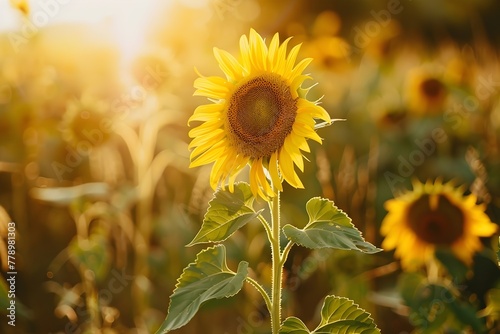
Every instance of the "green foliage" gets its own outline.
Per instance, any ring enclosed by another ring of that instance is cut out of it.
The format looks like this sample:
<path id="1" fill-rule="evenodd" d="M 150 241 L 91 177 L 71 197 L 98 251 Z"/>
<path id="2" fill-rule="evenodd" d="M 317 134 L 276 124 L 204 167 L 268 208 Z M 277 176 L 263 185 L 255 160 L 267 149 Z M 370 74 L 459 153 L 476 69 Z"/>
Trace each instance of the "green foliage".
<path id="1" fill-rule="evenodd" d="M 197 256 L 195 262 L 190 264 L 183 272 L 170 299 L 170 303 L 167 317 L 160 328 L 158 329 L 157 333 L 167 333 L 172 330 L 180 328 L 189 322 L 194 316 L 203 302 L 214 299 L 218 299 L 230 297 L 239 292 L 244 283 L 248 273 L 248 263 L 244 261 L 240 262 L 236 273 L 232 271 L 227 267 L 226 260 L 226 248 L 222 245 L 218 245 L 213 247 L 202 250 Z"/>
<path id="2" fill-rule="evenodd" d="M 411 324 L 418 328 L 421 333 L 436 333 L 451 325 L 452 321 L 459 323 L 458 328 L 464 328 L 468 325 L 476 333 L 480 333 L 484 332 L 484 325 L 480 319 L 476 315 L 477 310 L 470 304 L 461 300 L 452 287 L 436 284 L 429 283 L 422 275 L 414 274 L 404 274 L 401 278 L 399 286 L 403 300 L 410 308 L 410 315 L 409 317 Z"/>
<path id="3" fill-rule="evenodd" d="M 256 212 L 252 206 L 254 199 L 249 184 L 242 182 L 236 184 L 233 194 L 228 190 L 218 190 L 215 194 L 214 198 L 209 202 L 209 207 L 205 216 L 200 230 L 188 246 L 190 246 L 201 243 L 212 242 L 220 242 L 225 240 L 237 230 L 258 216 L 261 211 Z"/>
<path id="4" fill-rule="evenodd" d="M 310 332 L 305 325 L 301 320 L 295 317 L 289 317 L 282 323 L 279 334 L 309 334 Z"/>
<path id="5" fill-rule="evenodd" d="M 370 334 L 381 333 L 375 324 L 369 313 L 360 308 L 352 301 L 346 298 L 333 296 L 326 296 L 321 312 L 321 322 L 313 332 L 309 332 L 306 326 L 298 319 L 294 317 L 289 317 L 284 321 L 280 330 L 280 334 L 302 334 L 306 333 L 317 334 L 330 334 L 334 333 L 353 334 Z"/>
<path id="6" fill-rule="evenodd" d="M 452 278 L 453 277 L 456 281 L 462 282 L 466 277 L 468 270 L 468 266 L 457 258 L 450 249 L 440 248 L 436 248 L 435 256 L 441 263 L 446 269 Z"/>
<path id="7" fill-rule="evenodd" d="M 306 209 L 309 216 L 309 222 L 303 229 L 299 229 L 289 224 L 284 226 L 283 230 L 288 239 L 302 246 L 313 249 L 324 248 L 332 248 L 348 250 L 356 250 L 370 254 L 382 251 L 370 243 L 365 241 L 360 232 L 351 222 L 351 220 L 343 211 L 338 209 L 332 201 L 316 197 L 308 201 L 306 205 Z"/>

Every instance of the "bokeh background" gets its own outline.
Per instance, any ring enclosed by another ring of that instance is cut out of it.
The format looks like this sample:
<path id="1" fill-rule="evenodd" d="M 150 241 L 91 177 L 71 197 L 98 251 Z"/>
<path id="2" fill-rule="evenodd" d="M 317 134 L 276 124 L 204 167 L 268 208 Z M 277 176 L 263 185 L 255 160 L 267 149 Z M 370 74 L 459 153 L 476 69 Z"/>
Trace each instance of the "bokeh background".
<path id="1" fill-rule="evenodd" d="M 268 39 L 278 31 L 282 40 L 293 35 L 290 45 L 302 43 L 300 57 L 315 58 L 307 71 L 319 84 L 309 92 L 333 117 L 347 120 L 318 131 L 325 144 L 314 144 L 302 177 L 306 190 L 286 188 L 283 195 L 283 221 L 300 226 L 308 222 L 304 204 L 312 196 L 328 197 L 349 215 L 368 241 L 380 247 L 380 224 L 386 213 L 383 203 L 411 185 L 412 178 L 454 180 L 486 205 L 490 220 L 500 223 L 500 65 L 498 55 L 500 40 L 500 2 L 493 0 L 386 0 L 370 1 L 242 0 L 94 1 L 66 0 L 0 1 L 0 228 L 12 220 L 16 225 L 16 328 L 9 327 L 4 314 L 0 323 L 1 333 L 143 333 L 155 331 L 164 319 L 175 281 L 202 247 L 183 247 L 196 235 L 213 192 L 207 181 L 211 166 L 189 169 L 188 131 L 187 120 L 195 108 L 207 100 L 192 96 L 196 69 L 204 75 L 222 75 L 212 52 L 213 46 L 237 54 L 239 37 L 253 28 Z M 312 328 L 317 324 L 322 297 L 329 293 L 348 297 L 369 311 L 383 333 L 410 333 L 415 325 L 395 289 L 402 269 L 389 251 L 369 256 L 355 252 L 306 250 L 294 247 L 286 265 L 285 314 L 298 316 Z M 192 322 L 177 333 L 268 333 L 268 320 L 263 300 L 247 285 L 238 296 L 205 304 Z M 227 241 L 230 268 L 243 259 L 248 260 L 256 277 L 269 284 L 270 267 L 266 235 L 259 224 L 249 224 Z M 465 285 L 479 310 L 485 306 L 487 291 L 499 284 L 498 264 L 490 259 L 499 239 L 484 239 L 486 250 L 475 259 L 478 274 Z M 5 249 L 1 249 L 2 271 L 6 278 Z"/>

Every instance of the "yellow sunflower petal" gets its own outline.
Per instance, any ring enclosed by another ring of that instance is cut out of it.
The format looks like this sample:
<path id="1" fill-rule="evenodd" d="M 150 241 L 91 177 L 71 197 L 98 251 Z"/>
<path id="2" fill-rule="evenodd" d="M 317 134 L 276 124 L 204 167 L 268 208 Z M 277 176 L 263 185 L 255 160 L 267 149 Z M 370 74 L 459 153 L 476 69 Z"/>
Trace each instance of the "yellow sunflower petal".
<path id="1" fill-rule="evenodd" d="M 278 165 L 277 152 L 273 152 L 271 156 L 269 162 L 269 171 L 273 185 L 278 191 L 282 191 L 283 190 L 282 186 L 281 177 L 279 176 Z"/>
<path id="2" fill-rule="evenodd" d="M 224 50 L 219 49 L 214 47 L 213 51 L 214 55 L 218 62 L 221 69 L 226 75 L 227 80 L 234 81 L 240 80 L 243 75 L 244 71 L 241 65 L 231 54 Z"/>
<path id="3" fill-rule="evenodd" d="M 287 58 L 286 62 L 285 73 L 288 73 L 288 76 L 285 76 L 289 79 L 291 78 L 291 74 L 295 64 L 301 45 L 300 43 L 292 48 Z"/>
<path id="4" fill-rule="evenodd" d="M 261 187 L 260 186 L 259 178 L 258 174 L 259 164 L 261 169 L 262 166 L 260 161 L 258 160 L 255 161 L 253 161 L 250 170 L 250 184 L 252 193 L 256 196 L 259 196 L 266 200 L 268 199 L 268 196 L 263 192 Z"/>
<path id="5" fill-rule="evenodd" d="M 285 150 L 292 159 L 294 163 L 299 169 L 302 173 L 304 170 L 304 165 L 303 158 L 302 154 L 297 146 L 293 145 L 293 142 L 290 135 L 285 139 L 284 148 Z"/>
<path id="6" fill-rule="evenodd" d="M 223 109 L 223 105 L 219 104 L 211 104 L 207 105 L 203 105 L 199 106 L 195 109 L 194 113 L 188 120 L 188 125 L 193 121 L 205 121 L 203 122 L 209 121 L 213 119 L 217 119 L 221 117 L 221 113 Z"/>
<path id="7" fill-rule="evenodd" d="M 254 29 L 250 29 L 250 35 L 249 40 L 250 46 L 251 58 L 256 69 L 259 70 L 267 70 L 267 61 L 268 51 L 263 39 Z"/>
<path id="8" fill-rule="evenodd" d="M 273 68 L 273 71 L 278 74 L 283 75 L 284 75 L 287 62 L 286 63 L 286 58 L 287 46 L 289 42 L 291 39 L 291 37 L 284 41 L 278 49 L 278 51 L 276 57 L 275 64 Z"/>
<path id="9" fill-rule="evenodd" d="M 294 169 L 294 164 L 291 156 L 286 152 L 283 147 L 280 152 L 279 159 L 279 166 L 283 176 L 287 182 L 291 185 L 296 188 L 303 188 L 303 185 L 300 179 L 296 173 Z"/>
<path id="10" fill-rule="evenodd" d="M 291 73 L 290 77 L 293 78 L 299 76 L 312 61 L 314 59 L 310 58 L 306 58 L 302 60 L 296 65 L 295 66 L 291 72 Z"/>
<path id="11" fill-rule="evenodd" d="M 277 59 L 277 54 L 279 47 L 279 35 L 277 32 L 273 37 L 270 43 L 268 51 L 268 60 L 267 58 L 268 64 L 268 68 L 272 71 L 276 70 L 273 67 Z"/>
<path id="12" fill-rule="evenodd" d="M 225 142 L 222 141 L 218 143 L 214 145 L 213 145 L 211 149 L 206 151 L 200 155 L 198 156 L 193 157 L 191 154 L 192 160 L 189 167 L 191 168 L 196 167 L 213 162 L 220 156 L 225 153 L 224 152 L 224 148 Z"/>
<path id="13" fill-rule="evenodd" d="M 189 131 L 188 135 L 192 138 L 205 135 L 210 134 L 217 129 L 221 128 L 223 124 L 224 123 L 220 120 L 216 119 L 216 120 L 209 121 L 204 123 Z"/>
<path id="14" fill-rule="evenodd" d="M 204 96 L 210 98 L 218 99 L 222 99 L 226 98 L 226 97 L 229 92 L 227 85 L 227 81 L 225 79 L 217 77 L 204 77 L 196 79 L 194 85 L 197 89 L 194 94 L 196 96 Z"/>
<path id="15" fill-rule="evenodd" d="M 323 140 L 319 136 L 314 130 L 314 128 L 312 128 L 306 125 L 299 123 L 295 123 L 293 126 L 293 131 L 296 135 L 301 136 L 312 139 L 321 144 Z"/>
<path id="16" fill-rule="evenodd" d="M 212 137 L 211 140 L 199 145 L 192 150 L 191 152 L 191 156 L 196 157 L 200 156 L 202 154 L 206 151 L 208 151 L 214 147 L 212 140 L 217 140 L 217 137 Z M 222 142 L 223 141 L 223 137 L 219 139 L 218 142 Z M 225 145 L 222 143 L 220 143 L 220 145 Z"/>
<path id="17" fill-rule="evenodd" d="M 303 113 L 303 112 L 307 113 L 313 117 L 319 119 L 320 119 L 326 122 L 330 122 L 331 120 L 330 116 L 326 111 L 324 108 L 304 99 L 299 99 L 297 104 L 298 108 L 298 113 Z"/>

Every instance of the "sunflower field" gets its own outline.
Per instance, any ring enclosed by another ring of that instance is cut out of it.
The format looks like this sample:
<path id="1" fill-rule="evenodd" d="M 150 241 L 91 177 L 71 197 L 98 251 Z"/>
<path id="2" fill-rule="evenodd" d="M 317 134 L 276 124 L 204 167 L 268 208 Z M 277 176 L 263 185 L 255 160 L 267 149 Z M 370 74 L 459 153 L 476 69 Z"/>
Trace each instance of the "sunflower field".
<path id="1" fill-rule="evenodd" d="M 500 333 L 500 2 L 493 0 L 399 0 L 319 1 L 293 0 L 0 0 L 0 333 L 205 333 L 209 334 L 410 333 Z"/>

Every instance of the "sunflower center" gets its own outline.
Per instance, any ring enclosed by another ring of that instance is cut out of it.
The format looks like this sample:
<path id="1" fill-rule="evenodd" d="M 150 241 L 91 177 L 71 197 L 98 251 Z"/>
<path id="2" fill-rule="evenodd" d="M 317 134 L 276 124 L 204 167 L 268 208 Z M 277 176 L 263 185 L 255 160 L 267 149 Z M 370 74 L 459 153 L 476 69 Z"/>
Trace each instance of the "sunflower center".
<path id="1" fill-rule="evenodd" d="M 440 95 L 444 93 L 444 87 L 443 83 L 439 80 L 434 78 L 430 78 L 425 80 L 421 83 L 421 89 L 424 95 L 430 99 L 435 99 L 439 97 Z"/>
<path id="2" fill-rule="evenodd" d="M 462 236 L 464 228 L 464 217 L 462 211 L 456 206 L 444 195 L 437 195 L 437 205 L 431 205 L 430 195 L 423 195 L 411 205 L 408 212 L 410 227 L 415 233 L 419 239 L 428 243 L 438 245 L 451 245 Z"/>
<path id="3" fill-rule="evenodd" d="M 283 145 L 285 138 L 291 131 L 297 112 L 296 100 L 292 95 L 289 86 L 281 76 L 267 73 L 253 78 L 239 86 L 230 98 L 227 115 L 228 125 L 231 135 L 231 142 L 240 153 L 255 159 L 269 156 Z"/>

